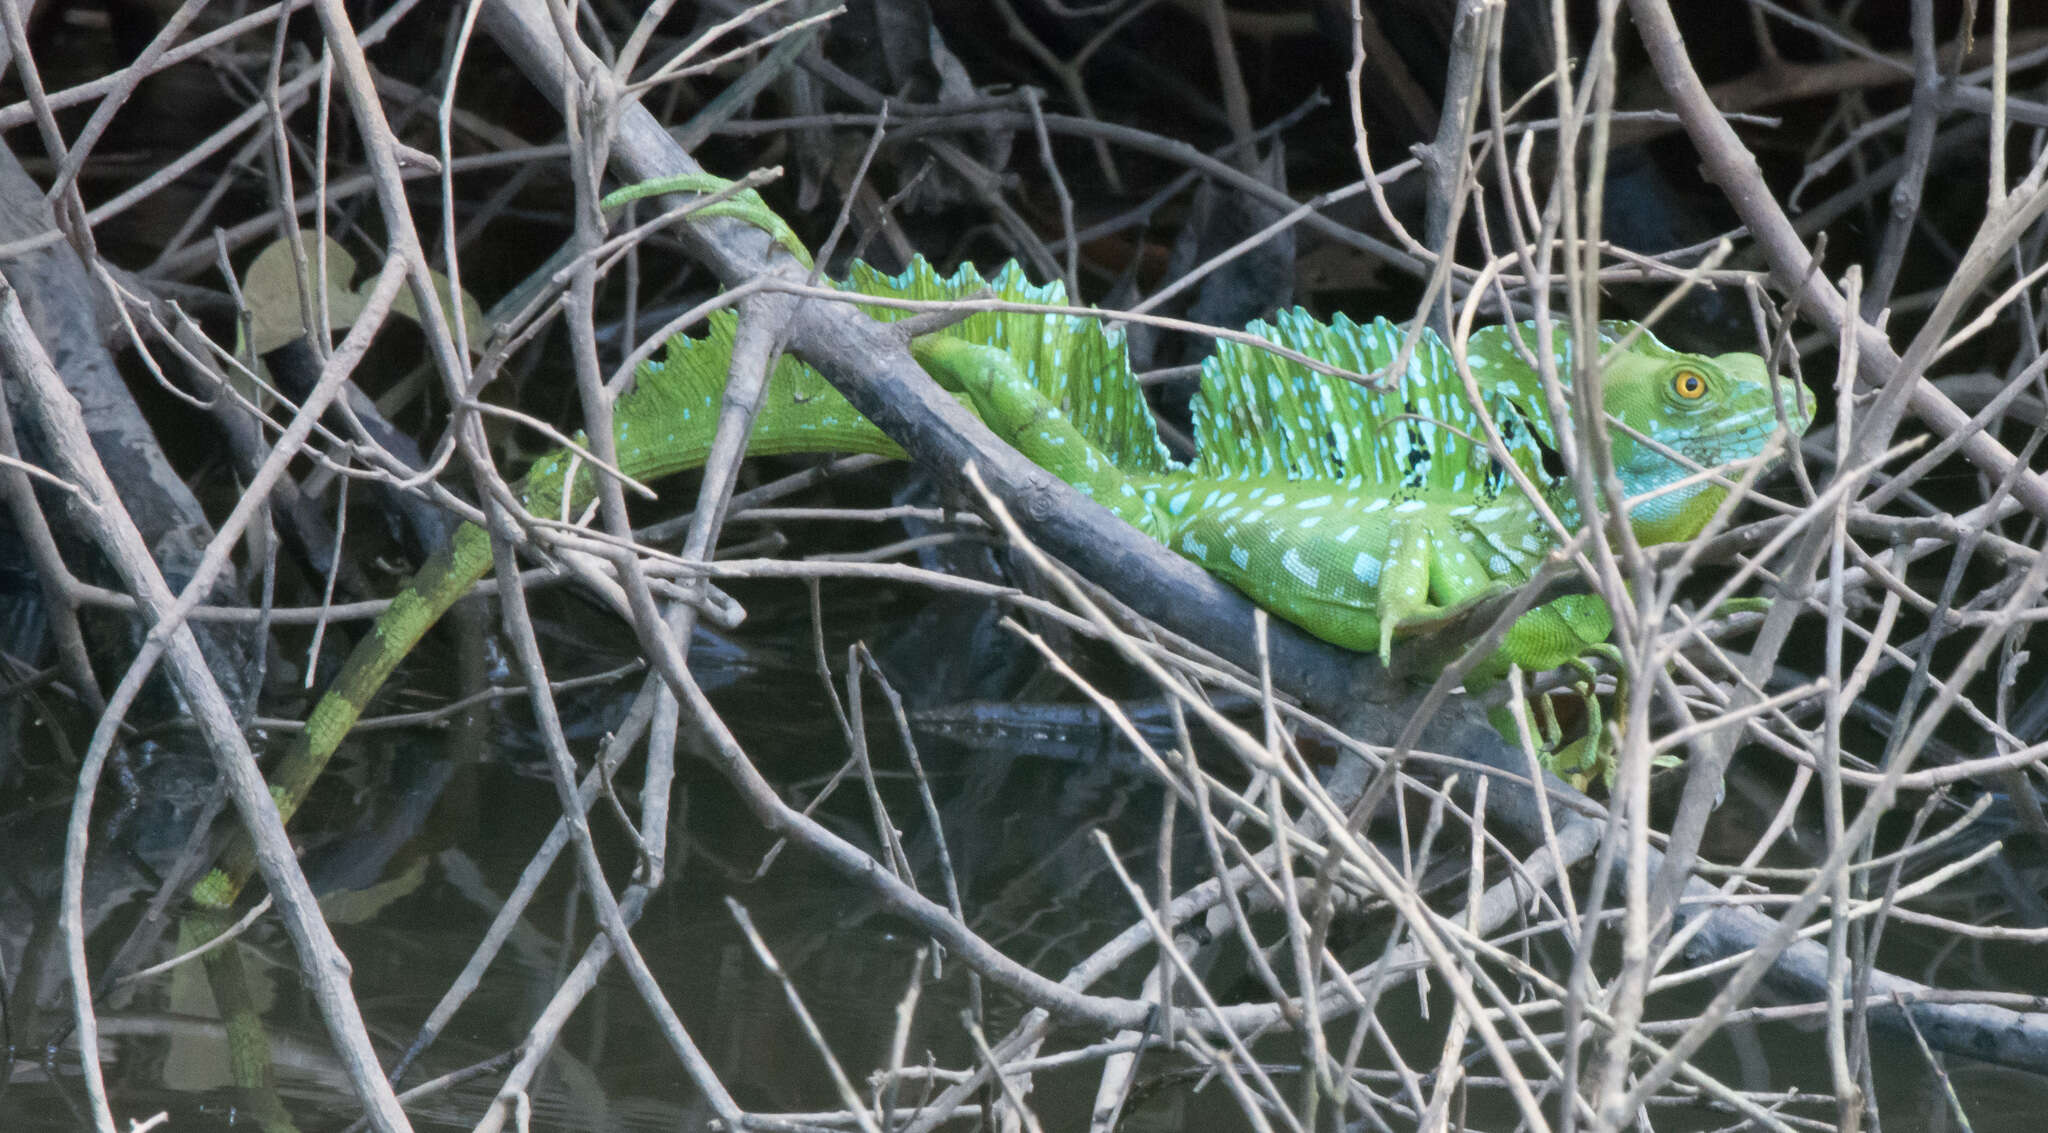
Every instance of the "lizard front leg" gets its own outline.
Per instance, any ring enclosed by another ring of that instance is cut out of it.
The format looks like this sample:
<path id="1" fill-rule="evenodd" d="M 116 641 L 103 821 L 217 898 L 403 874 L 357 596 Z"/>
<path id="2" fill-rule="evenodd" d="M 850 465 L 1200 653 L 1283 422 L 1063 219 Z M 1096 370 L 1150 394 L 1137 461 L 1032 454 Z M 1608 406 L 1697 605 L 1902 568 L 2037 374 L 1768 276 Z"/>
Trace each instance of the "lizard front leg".
<path id="1" fill-rule="evenodd" d="M 1378 583 L 1377 602 L 1380 630 L 1380 658 L 1383 665 L 1390 664 L 1392 639 L 1401 627 L 1416 628 L 1444 620 L 1473 603 L 1507 589 L 1505 583 L 1487 578 L 1472 565 L 1469 556 L 1447 542 L 1426 513 L 1409 516 L 1397 515 L 1388 528 L 1386 555 Z"/>
<path id="2" fill-rule="evenodd" d="M 911 342 L 913 356 L 944 389 L 966 395 L 973 409 L 990 429 L 1032 461 L 1089 496 L 1128 523 L 1157 540 L 1166 538 L 1167 521 L 1134 483 L 1025 377 L 1009 354 L 1000 349 L 934 333 Z"/>

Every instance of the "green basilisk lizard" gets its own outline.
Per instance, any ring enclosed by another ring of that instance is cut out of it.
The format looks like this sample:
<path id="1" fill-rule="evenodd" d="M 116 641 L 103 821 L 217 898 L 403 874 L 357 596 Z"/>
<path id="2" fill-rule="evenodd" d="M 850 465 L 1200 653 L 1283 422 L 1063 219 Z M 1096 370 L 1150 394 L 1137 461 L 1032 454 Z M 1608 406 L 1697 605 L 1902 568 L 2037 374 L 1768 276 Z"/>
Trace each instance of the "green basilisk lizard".
<path id="1" fill-rule="evenodd" d="M 1142 531 L 1241 589 L 1258 604 L 1331 643 L 1388 657 L 1401 628 L 1520 583 L 1585 520 L 1570 481 L 1554 466 L 1560 431 L 1533 362 L 1540 337 L 1531 323 L 1475 331 L 1466 352 L 1476 405 L 1446 343 L 1424 331 L 1405 371 L 1382 386 L 1353 384 L 1248 344 L 1225 343 L 1206 362 L 1193 410 L 1197 457 L 1178 464 L 1163 445 L 1118 331 L 1093 318 L 1012 309 L 980 312 L 911 344 L 918 363 L 1020 451 Z M 1615 470 L 1629 499 L 1628 522 L 1644 545 L 1696 535 L 1723 500 L 1724 489 L 1696 471 L 1758 457 L 1811 422 L 1813 396 L 1748 352 L 1705 356 L 1673 350 L 1633 323 L 1601 323 L 1597 344 L 1554 335 L 1555 370 L 1570 387 L 1575 349 L 1596 348 Z M 493 566 L 488 533 L 465 524 L 364 636 L 294 742 L 271 787 L 286 820 L 384 680 L 438 618 Z M 716 314 L 703 337 L 676 336 L 613 410 L 619 471 L 641 481 L 696 467 L 705 459 L 716 426 L 731 347 L 733 315 Z M 777 364 L 749 444 L 749 453 L 871 453 L 900 458 L 903 452 L 810 367 L 786 357 Z M 1611 630 L 1610 612 L 1598 597 L 1572 594 L 1528 612 L 1513 625 L 1488 668 L 1552 669 L 1597 649 Z M 851 295 L 932 301 L 991 296 L 1024 306 L 1066 304 L 1060 284 L 1032 285 L 1014 262 L 987 279 L 970 266 L 945 277 L 920 258 L 898 276 L 857 263 L 840 288 Z M 1385 320 L 1320 322 L 1299 309 L 1249 327 L 1252 335 L 1361 375 L 1386 371 L 1400 354 L 1403 333 Z M 532 465 L 519 491 L 534 514 L 575 516 L 593 499 L 593 469 L 561 450 Z M 193 892 L 202 909 L 225 910 L 254 868 L 246 848 L 232 849 Z M 698 210 L 741 217 L 764 227 L 808 265 L 810 258 L 782 220 L 749 191 Z M 631 187 L 607 198 L 606 206 L 667 191 L 716 191 L 729 183 L 699 175 Z M 906 309 L 866 307 L 877 320 L 904 318 Z"/>

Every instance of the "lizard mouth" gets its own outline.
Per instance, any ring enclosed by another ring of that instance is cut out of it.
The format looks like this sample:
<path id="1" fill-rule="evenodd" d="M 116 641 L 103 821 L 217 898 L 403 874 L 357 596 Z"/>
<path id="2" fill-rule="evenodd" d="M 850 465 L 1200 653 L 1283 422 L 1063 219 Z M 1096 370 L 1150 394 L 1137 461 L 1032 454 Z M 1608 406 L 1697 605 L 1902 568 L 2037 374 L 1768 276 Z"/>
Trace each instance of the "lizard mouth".
<path id="1" fill-rule="evenodd" d="M 1773 420 L 1770 424 L 1733 430 L 1701 438 L 1693 443 L 1682 446 L 1678 450 L 1700 466 L 1710 468 L 1752 458 L 1765 452 L 1773 438 L 1782 432 Z M 1777 459 L 1784 457 L 1782 451 Z"/>

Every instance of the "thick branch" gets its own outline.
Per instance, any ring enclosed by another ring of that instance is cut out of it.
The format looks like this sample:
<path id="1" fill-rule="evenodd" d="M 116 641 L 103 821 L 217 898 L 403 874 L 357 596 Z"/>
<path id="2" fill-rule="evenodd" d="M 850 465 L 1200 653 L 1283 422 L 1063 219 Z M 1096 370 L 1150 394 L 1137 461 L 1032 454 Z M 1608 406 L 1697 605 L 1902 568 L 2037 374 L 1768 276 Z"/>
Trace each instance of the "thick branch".
<path id="1" fill-rule="evenodd" d="M 1039 544 L 1143 614 L 1249 668 L 1256 668 L 1252 604 L 1240 593 L 1126 524 L 1002 442 L 923 373 L 898 337 L 849 305 L 808 301 L 797 310 L 789 329 L 788 348 L 827 377 L 860 410 L 945 485 L 972 499 L 963 471 L 971 461 Z M 1353 675 L 1367 661 L 1276 622 L 1271 629 L 1274 683 L 1324 708 L 1341 704 L 1353 693 Z M 484 8 L 485 26 L 547 96 L 560 96 L 567 56 L 540 2 L 513 0 Z M 730 286 L 779 270 L 770 263 L 771 241 L 765 232 L 737 220 L 709 219 L 689 225 L 681 234 L 696 255 Z M 613 151 L 620 175 L 635 181 L 703 172 L 646 110 L 636 104 L 622 107 Z M 609 75 L 596 68 L 597 81 L 609 82 Z"/>
<path id="2" fill-rule="evenodd" d="M 65 386 L 80 405 L 98 457 L 109 470 L 121 506 L 136 520 L 139 533 L 167 578 L 178 584 L 191 576 L 213 531 L 195 496 L 169 463 L 101 339 L 97 316 L 102 298 L 75 251 L 62 241 L 6 261 L 4 270 L 39 341 L 49 344 Z M 42 192 L 4 145 L 0 145 L 0 245 L 56 231 L 55 217 Z M 196 630 L 238 718 L 254 710 L 255 690 L 253 654 L 257 649 L 246 630 L 207 625 Z M 240 604 L 239 587 L 229 578 L 213 589 L 212 600 L 224 605 Z M 33 460 L 40 454 L 31 442 L 27 454 Z"/>

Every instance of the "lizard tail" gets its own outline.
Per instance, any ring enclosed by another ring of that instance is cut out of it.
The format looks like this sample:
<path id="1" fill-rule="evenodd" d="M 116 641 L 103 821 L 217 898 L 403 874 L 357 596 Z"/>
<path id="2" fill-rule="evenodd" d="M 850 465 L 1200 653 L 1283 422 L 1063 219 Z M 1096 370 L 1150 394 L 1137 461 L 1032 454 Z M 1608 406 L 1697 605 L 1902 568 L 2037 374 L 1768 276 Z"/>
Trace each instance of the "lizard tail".
<path id="1" fill-rule="evenodd" d="M 465 522 L 446 547 L 432 555 L 357 644 L 269 779 L 272 798 L 287 823 L 385 681 L 440 618 L 494 567 L 489 536 L 482 528 Z M 619 469 L 634 480 L 650 480 L 702 466 L 715 433 L 730 361 L 735 320 L 728 312 L 715 313 L 704 337 L 675 336 L 661 361 L 642 365 L 633 391 L 614 404 L 614 429 Z M 748 448 L 749 454 L 865 453 L 900 459 L 904 453 L 811 368 L 785 356 L 772 375 Z M 574 519 L 595 496 L 594 469 L 568 450 L 556 450 L 534 464 L 517 492 L 528 510 L 539 516 Z M 217 865 L 193 890 L 194 901 L 204 909 L 230 908 L 256 867 L 252 845 L 238 835 Z"/>
<path id="2" fill-rule="evenodd" d="M 351 652 L 338 675 L 321 698 L 270 779 L 270 792 L 284 822 L 288 823 L 328 761 L 382 685 L 428 630 L 493 567 L 489 534 L 476 525 L 464 523 L 444 548 L 432 555 Z M 218 864 L 193 890 L 193 898 L 203 909 L 230 907 L 256 867 L 253 847 L 245 836 L 237 836 Z"/>
<path id="3" fill-rule="evenodd" d="M 1014 263 L 987 279 L 968 266 L 944 276 L 919 256 L 898 276 L 856 263 L 844 288 L 856 295 L 933 301 L 992 298 L 1028 308 L 978 312 L 938 333 L 1002 350 L 1044 401 L 1063 407 L 1080 439 L 1109 456 L 1123 473 L 1163 473 L 1171 464 L 1117 334 L 1093 318 L 1035 313 L 1028 307 L 1067 302 L 1059 284 L 1032 285 Z M 441 616 L 492 568 L 490 537 L 475 525 L 464 524 L 444 551 L 433 556 L 357 645 L 271 777 L 271 794 L 287 822 L 383 683 Z M 715 434 L 730 363 L 735 316 L 718 311 L 701 337 L 675 336 L 660 361 L 641 365 L 633 392 L 619 399 L 612 412 L 619 470 L 635 480 L 649 480 L 701 466 Z M 905 454 L 812 368 L 785 356 L 775 365 L 747 450 L 749 455 L 862 452 L 900 460 Z M 595 473 L 589 462 L 564 449 L 542 458 L 528 471 L 521 500 L 537 516 L 574 519 L 595 495 Z M 229 908 L 255 869 L 253 850 L 240 837 L 192 893 L 202 908 Z M 905 309 L 863 305 L 870 315 L 889 322 L 911 313 Z"/>

